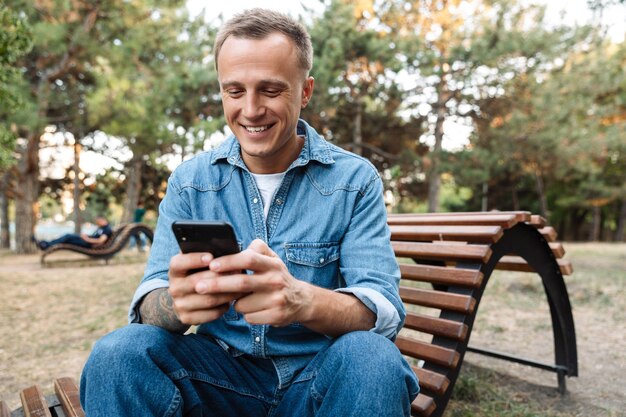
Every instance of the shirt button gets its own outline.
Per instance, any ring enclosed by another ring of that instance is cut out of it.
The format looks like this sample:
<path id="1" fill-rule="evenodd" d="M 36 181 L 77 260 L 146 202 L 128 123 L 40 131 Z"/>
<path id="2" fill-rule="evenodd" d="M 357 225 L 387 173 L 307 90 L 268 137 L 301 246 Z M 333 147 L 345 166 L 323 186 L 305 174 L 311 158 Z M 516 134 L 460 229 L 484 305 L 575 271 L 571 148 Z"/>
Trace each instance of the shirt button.
<path id="1" fill-rule="evenodd" d="M 256 198 L 254 198 L 253 201 L 254 204 L 258 203 L 258 199 Z"/>
<path id="2" fill-rule="evenodd" d="M 320 258 L 319 261 L 320 264 L 324 263 L 325 259 L 324 258 Z"/>
<path id="3" fill-rule="evenodd" d="M 277 199 L 276 202 L 276 204 L 280 205 L 284 202 L 280 199 Z"/>
<path id="4" fill-rule="evenodd" d="M 258 335 L 256 338 L 255 336 L 255 342 L 259 343 L 261 339 L 260 338 Z"/>

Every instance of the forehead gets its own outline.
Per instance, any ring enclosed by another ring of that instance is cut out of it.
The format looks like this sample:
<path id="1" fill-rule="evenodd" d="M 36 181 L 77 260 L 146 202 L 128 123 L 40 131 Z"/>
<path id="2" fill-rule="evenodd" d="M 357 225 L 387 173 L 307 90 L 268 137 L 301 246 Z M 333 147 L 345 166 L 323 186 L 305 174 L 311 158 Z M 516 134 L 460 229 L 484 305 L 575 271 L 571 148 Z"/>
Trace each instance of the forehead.
<path id="1" fill-rule="evenodd" d="M 303 72 L 299 65 L 297 50 L 295 43 L 284 35 L 279 33 L 274 33 L 263 39 L 250 39 L 230 36 L 225 40 L 218 57 L 218 76 L 220 83 L 231 82 L 243 82 L 247 80 L 273 78 L 286 78 L 299 77 Z"/>

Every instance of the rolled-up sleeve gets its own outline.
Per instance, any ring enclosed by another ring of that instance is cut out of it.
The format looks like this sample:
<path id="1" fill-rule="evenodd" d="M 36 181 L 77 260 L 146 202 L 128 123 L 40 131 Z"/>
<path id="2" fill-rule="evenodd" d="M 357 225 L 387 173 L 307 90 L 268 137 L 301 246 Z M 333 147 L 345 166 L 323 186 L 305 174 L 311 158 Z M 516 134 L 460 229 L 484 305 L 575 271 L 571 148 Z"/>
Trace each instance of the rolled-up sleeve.
<path id="1" fill-rule="evenodd" d="M 355 296 L 377 315 L 375 327 L 371 330 L 393 340 L 403 325 L 405 314 L 405 310 L 399 294 L 400 271 L 390 241 L 390 232 L 387 222 L 387 215 L 384 203 L 382 181 L 375 173 L 355 206 L 349 226 L 341 245 L 340 272 L 346 285 L 336 291 L 351 293 Z"/>
<path id="2" fill-rule="evenodd" d="M 365 305 L 376 314 L 376 321 L 374 327 L 369 330 L 391 339 L 395 338 L 401 322 L 398 312 L 392 303 L 388 300 L 380 293 L 370 288 L 364 288 L 353 287 L 349 288 L 338 289 L 337 292 L 348 293 L 356 297 Z"/>

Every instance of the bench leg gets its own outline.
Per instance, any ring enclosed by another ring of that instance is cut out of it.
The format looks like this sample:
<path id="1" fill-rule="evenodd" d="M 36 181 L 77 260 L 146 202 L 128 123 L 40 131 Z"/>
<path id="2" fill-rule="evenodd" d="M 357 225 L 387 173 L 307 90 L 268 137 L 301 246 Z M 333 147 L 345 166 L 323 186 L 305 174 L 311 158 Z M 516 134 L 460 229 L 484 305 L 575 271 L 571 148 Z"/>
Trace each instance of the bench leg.
<path id="1" fill-rule="evenodd" d="M 566 370 L 562 369 L 557 370 L 558 391 L 561 396 L 565 395 L 567 391 L 566 380 Z"/>

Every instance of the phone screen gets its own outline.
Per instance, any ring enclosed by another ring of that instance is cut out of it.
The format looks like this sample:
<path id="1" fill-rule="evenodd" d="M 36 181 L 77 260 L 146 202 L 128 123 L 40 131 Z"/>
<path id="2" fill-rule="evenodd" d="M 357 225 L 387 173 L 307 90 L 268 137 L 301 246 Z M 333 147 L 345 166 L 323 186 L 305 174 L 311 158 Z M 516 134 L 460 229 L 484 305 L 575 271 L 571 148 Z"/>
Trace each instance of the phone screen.
<path id="1" fill-rule="evenodd" d="M 172 225 L 173 232 L 183 253 L 202 252 L 210 252 L 215 258 L 227 255 L 234 254 L 239 252 L 239 246 L 232 226 L 226 222 L 202 221 L 175 221 Z"/>

